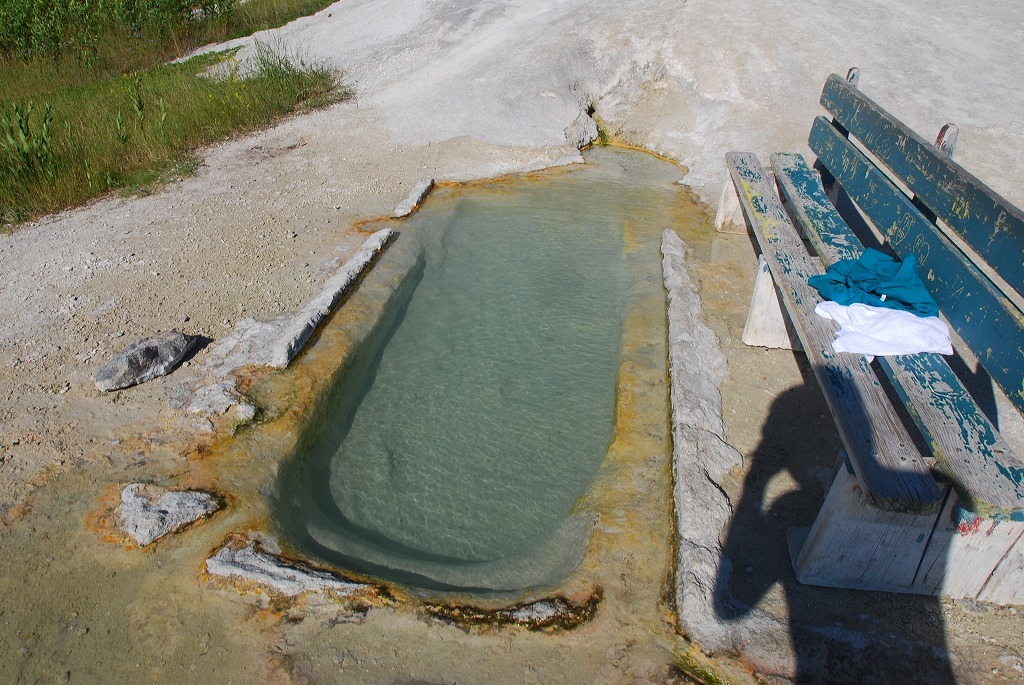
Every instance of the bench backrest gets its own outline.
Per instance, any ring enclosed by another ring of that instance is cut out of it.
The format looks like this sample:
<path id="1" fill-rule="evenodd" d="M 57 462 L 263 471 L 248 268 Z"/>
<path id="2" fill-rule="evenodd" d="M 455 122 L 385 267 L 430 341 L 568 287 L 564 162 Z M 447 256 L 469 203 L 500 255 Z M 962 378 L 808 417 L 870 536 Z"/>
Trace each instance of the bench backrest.
<path id="1" fill-rule="evenodd" d="M 827 81 L 821 97 L 821 104 L 833 117 L 833 122 L 821 116 L 814 121 L 809 139 L 810 148 L 900 258 L 915 254 L 923 280 L 947 319 L 1020 411 L 1024 413 L 1024 314 L 1003 289 L 1015 291 L 1018 301 L 1024 290 L 1024 214 L 868 98 L 850 83 L 833 73 Z M 926 208 L 976 254 L 973 261 L 919 207 Z M 877 166 L 846 136 L 845 132 L 882 164 Z M 997 276 L 991 278 L 973 262 L 978 261 Z M 911 197 L 894 184 L 890 176 L 909 190 Z"/>

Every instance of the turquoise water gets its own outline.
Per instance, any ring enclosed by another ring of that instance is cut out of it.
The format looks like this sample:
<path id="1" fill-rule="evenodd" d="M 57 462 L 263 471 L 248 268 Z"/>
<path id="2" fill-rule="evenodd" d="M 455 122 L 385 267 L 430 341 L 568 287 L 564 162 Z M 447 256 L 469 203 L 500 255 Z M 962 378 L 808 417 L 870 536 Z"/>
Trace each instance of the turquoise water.
<path id="1" fill-rule="evenodd" d="M 654 192 L 671 198 L 678 170 L 644 155 L 605 150 L 591 155 L 586 168 L 545 178 L 438 192 L 410 221 L 396 225 L 401 233 L 374 271 L 404 273 L 386 312 L 336 385 L 303 450 L 282 467 L 278 485 L 278 518 L 290 542 L 305 552 L 343 566 L 421 588 L 438 590 L 513 591 L 556 583 L 580 563 L 592 517 L 575 508 L 601 464 L 613 434 L 617 375 L 623 323 L 634 287 L 625 227 L 648 208 L 652 168 L 659 184 Z"/>

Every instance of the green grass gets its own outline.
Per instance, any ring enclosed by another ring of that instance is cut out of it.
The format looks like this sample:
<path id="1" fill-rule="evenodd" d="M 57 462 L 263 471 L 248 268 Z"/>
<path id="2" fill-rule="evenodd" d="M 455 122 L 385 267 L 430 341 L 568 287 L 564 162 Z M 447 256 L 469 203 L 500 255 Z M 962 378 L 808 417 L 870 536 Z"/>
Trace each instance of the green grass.
<path id="1" fill-rule="evenodd" d="M 309 15 L 331 4 L 331 0 L 175 0 L 0 0 L 0 55 L 24 60 L 61 58 L 105 69 L 122 65 L 126 57 L 137 67 L 144 67 L 148 57 L 181 53 L 199 45 L 249 35 L 258 30 L 280 26 L 296 18 Z"/>
<path id="2" fill-rule="evenodd" d="M 205 0 L 185 7 L 219 7 L 221 11 L 198 21 L 191 9 L 182 16 L 180 0 L 17 0 L 0 0 L 0 17 L 11 5 L 108 7 L 115 4 L 173 10 L 146 23 L 118 18 L 111 9 L 105 19 L 80 19 L 86 39 L 64 27 L 15 43 L 8 27 L 0 29 L 0 224 L 9 225 L 81 203 L 114 189 L 142 189 L 166 176 L 193 167 L 196 148 L 234 134 L 261 127 L 294 110 L 318 106 L 348 96 L 328 70 L 258 44 L 254 61 L 243 70 L 230 54 L 204 55 L 178 65 L 166 62 L 206 42 L 223 40 L 286 22 L 329 4 L 329 0 L 250 0 L 239 7 Z"/>

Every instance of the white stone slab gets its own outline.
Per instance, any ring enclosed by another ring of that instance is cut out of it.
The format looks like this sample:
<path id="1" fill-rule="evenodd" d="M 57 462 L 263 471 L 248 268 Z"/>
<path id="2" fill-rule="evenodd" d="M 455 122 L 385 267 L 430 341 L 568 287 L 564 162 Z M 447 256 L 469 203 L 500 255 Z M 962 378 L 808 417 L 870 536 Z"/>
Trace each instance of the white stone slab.
<path id="1" fill-rule="evenodd" d="M 432 189 L 434 185 L 434 179 L 425 179 L 418 181 L 409 194 L 394 210 L 392 214 L 393 218 L 401 218 L 409 215 L 416 209 L 426 196 Z"/>
<path id="2" fill-rule="evenodd" d="M 328 280 L 320 294 L 312 300 L 286 325 L 271 349 L 269 365 L 279 368 L 285 368 L 300 352 L 312 334 L 341 298 L 353 285 L 395 234 L 391 228 L 385 228 L 371 235 L 364 243 L 361 249 Z"/>
<path id="3" fill-rule="evenodd" d="M 121 494 L 121 504 L 117 510 L 121 530 L 136 540 L 140 546 L 145 546 L 166 535 L 214 513 L 221 507 L 215 496 L 199 491 L 173 491 L 141 483 L 134 483 L 125 487 Z"/>
<path id="4" fill-rule="evenodd" d="M 206 561 L 207 570 L 211 575 L 240 578 L 266 586 L 288 596 L 294 596 L 306 592 L 330 592 L 346 596 L 364 592 L 372 586 L 344 581 L 326 572 L 294 565 L 257 548 L 256 543 L 251 541 L 237 550 L 225 545 Z"/>

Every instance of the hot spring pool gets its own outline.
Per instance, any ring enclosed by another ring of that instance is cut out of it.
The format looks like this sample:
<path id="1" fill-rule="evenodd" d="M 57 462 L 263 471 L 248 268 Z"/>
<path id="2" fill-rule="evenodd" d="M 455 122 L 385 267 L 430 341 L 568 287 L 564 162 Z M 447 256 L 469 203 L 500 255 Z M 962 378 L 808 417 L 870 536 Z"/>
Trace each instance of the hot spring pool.
<path id="1" fill-rule="evenodd" d="M 615 430 L 616 387 L 625 322 L 634 301 L 661 283 L 638 275 L 659 269 L 658 238 L 679 198 L 679 168 L 643 154 L 601 148 L 588 153 L 588 165 L 576 170 L 471 187 L 439 189 L 413 218 L 393 225 L 400 234 L 361 287 L 372 288 L 371 278 L 384 278 L 396 283 L 379 316 L 337 377 L 296 451 L 279 469 L 274 516 L 289 543 L 303 553 L 345 568 L 430 591 L 509 592 L 558 584 L 582 561 L 593 519 L 582 499 L 600 468 Z"/>

